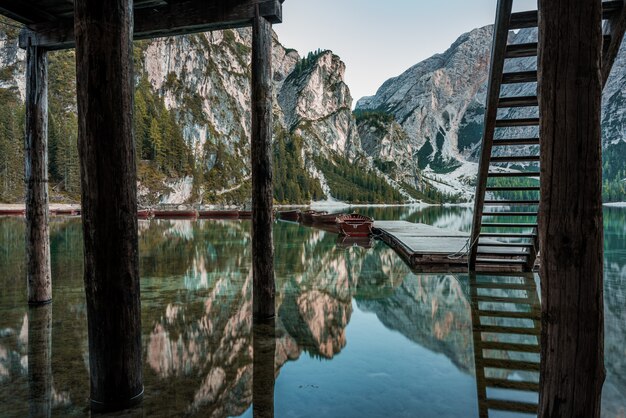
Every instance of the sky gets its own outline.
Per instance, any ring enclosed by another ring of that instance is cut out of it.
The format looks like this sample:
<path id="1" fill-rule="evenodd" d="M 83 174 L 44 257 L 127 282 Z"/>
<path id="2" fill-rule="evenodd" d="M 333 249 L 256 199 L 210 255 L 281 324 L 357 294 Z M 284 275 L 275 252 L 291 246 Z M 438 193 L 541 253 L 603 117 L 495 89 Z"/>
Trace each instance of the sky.
<path id="1" fill-rule="evenodd" d="M 294 48 L 302 55 L 317 49 L 330 49 L 346 63 L 346 80 L 355 101 L 364 96 L 373 95 L 385 80 L 400 74 L 413 65 L 437 53 L 443 52 L 462 34 L 471 30 L 495 22 L 496 0 L 287 0 L 283 3 L 283 23 L 274 26 L 281 42 L 286 48 Z M 514 11 L 537 9 L 536 0 L 514 0 Z"/>

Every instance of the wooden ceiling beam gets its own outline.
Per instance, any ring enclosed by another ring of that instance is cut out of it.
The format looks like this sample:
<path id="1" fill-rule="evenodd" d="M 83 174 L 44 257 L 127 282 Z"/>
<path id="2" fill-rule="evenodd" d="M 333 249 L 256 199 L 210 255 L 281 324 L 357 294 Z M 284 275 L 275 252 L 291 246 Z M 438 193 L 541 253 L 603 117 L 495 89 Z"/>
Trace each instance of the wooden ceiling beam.
<path id="1" fill-rule="evenodd" d="M 203 0 L 168 0 L 167 5 L 136 10 L 134 18 L 135 23 L 134 34 L 134 40 L 154 38 L 251 26 L 255 15 L 255 9 L 258 4 L 261 16 L 273 23 L 282 23 L 282 0 L 217 0 L 210 2 Z M 74 48 L 74 29 L 72 19 L 59 22 L 29 25 L 20 35 L 20 47 L 25 48 L 29 45 L 42 47 L 51 50 Z"/>
<path id="2" fill-rule="evenodd" d="M 16 0 L 0 0 L 0 14 L 8 17 L 21 23 L 28 24 L 39 22 L 53 22 L 57 21 L 57 17 L 48 12 L 31 4 L 24 4 L 27 2 Z"/>

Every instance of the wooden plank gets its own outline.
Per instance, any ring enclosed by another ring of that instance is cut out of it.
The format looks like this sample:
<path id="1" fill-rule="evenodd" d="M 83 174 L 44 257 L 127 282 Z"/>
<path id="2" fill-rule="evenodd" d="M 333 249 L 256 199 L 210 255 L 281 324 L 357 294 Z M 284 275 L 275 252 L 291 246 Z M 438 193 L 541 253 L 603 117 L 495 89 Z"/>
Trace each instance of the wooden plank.
<path id="1" fill-rule="evenodd" d="M 506 380 L 504 379 L 487 378 L 486 381 L 487 386 L 496 388 L 505 389 L 536 392 L 539 390 L 539 384 L 535 382 Z"/>
<path id="2" fill-rule="evenodd" d="M 602 385 L 605 378 L 604 358 L 603 253 L 602 174 L 602 136 L 601 121 L 602 99 L 602 33 L 601 28 L 602 6 L 598 0 L 540 1 L 540 43 L 541 93 L 540 97 L 542 150 L 541 166 L 546 168 L 542 174 L 539 239 L 541 251 L 541 284 L 543 325 L 542 336 L 542 377 L 539 416 L 585 417 L 600 418 Z"/>
<path id="3" fill-rule="evenodd" d="M 514 58 L 535 57 L 537 56 L 538 49 L 538 45 L 535 41 L 534 43 L 512 44 L 507 45 L 506 52 L 506 58 L 510 59 Z"/>
<path id="4" fill-rule="evenodd" d="M 540 176 L 540 172 L 491 172 L 487 175 L 492 178 L 501 178 L 522 177 L 538 177 Z"/>
<path id="5" fill-rule="evenodd" d="M 515 312 L 495 310 L 479 310 L 479 315 L 482 317 L 513 318 L 511 319 L 523 319 L 540 320 L 540 313 L 535 311 L 527 312 L 521 312 L 517 311 Z"/>
<path id="6" fill-rule="evenodd" d="M 255 320 L 263 321 L 275 317 L 275 290 L 273 232 L 273 188 L 272 135 L 273 131 L 272 116 L 272 98 L 273 94 L 272 73 L 272 32 L 271 23 L 261 15 L 257 7 L 253 28 L 252 53 L 252 79 L 251 83 L 252 119 L 251 157 L 252 177 L 252 250 L 253 282 L 253 313 Z"/>
<path id="7" fill-rule="evenodd" d="M 0 0 L 0 14 L 1 14 L 21 23 L 30 24 L 41 22 L 57 22 L 57 17 L 50 13 L 32 4 L 32 2 L 28 2 L 16 0 Z"/>
<path id="8" fill-rule="evenodd" d="M 531 414 L 536 414 L 539 406 L 535 403 L 494 399 L 487 399 L 489 409 L 512 412 L 519 412 Z"/>
<path id="9" fill-rule="evenodd" d="M 488 85 L 486 109 L 483 132 L 483 139 L 477 179 L 471 237 L 471 243 L 476 242 L 480 234 L 482 214 L 486 192 L 486 188 L 489 170 L 498 111 L 498 104 L 500 97 L 500 90 L 504 66 L 506 49 L 509 33 L 509 22 L 512 9 L 512 0 L 498 0 L 496 20 L 493 39 L 490 71 Z M 469 258 L 469 271 L 475 271 L 477 251 L 477 247 L 473 245 L 470 249 Z"/>
<path id="10" fill-rule="evenodd" d="M 28 373 L 28 387 L 29 395 L 28 400 L 30 417 L 51 417 L 53 394 L 52 388 L 53 380 L 51 365 L 52 361 L 52 304 L 48 304 L 44 306 L 29 307 L 28 312 L 28 338 L 27 351 Z"/>
<path id="11" fill-rule="evenodd" d="M 108 411 L 124 409 L 141 401 L 143 394 L 140 297 L 138 248 L 136 157 L 133 138 L 133 99 L 134 81 L 132 75 L 133 52 L 132 37 L 132 12 L 129 1 L 107 1 L 75 0 L 77 45 L 76 52 L 77 71 L 78 139 L 81 168 L 82 210 L 84 249 L 84 277 L 88 324 L 91 408 L 95 411 Z"/>
<path id="12" fill-rule="evenodd" d="M 540 141 L 539 138 L 521 138 L 519 139 L 501 139 L 493 141 L 493 146 L 517 146 L 536 145 L 540 145 Z"/>
<path id="13" fill-rule="evenodd" d="M 540 353 L 540 346 L 535 344 L 524 344 L 510 343 L 490 341 L 483 341 L 482 346 L 483 351 L 484 350 L 509 351 L 517 352 L 530 353 Z"/>
<path id="14" fill-rule="evenodd" d="M 531 107 L 538 106 L 538 97 L 535 95 L 531 96 L 511 96 L 501 97 L 499 100 L 498 107 L 501 108 Z"/>
<path id="15" fill-rule="evenodd" d="M 534 156 L 532 155 L 523 155 L 519 156 L 504 156 L 492 157 L 491 160 L 492 163 L 500 163 L 521 162 L 537 162 L 541 159 L 539 155 Z"/>
<path id="16" fill-rule="evenodd" d="M 537 70 L 533 70 L 529 71 L 511 72 L 502 74 L 502 84 L 530 83 L 537 82 Z"/>
<path id="17" fill-rule="evenodd" d="M 52 297 L 50 257 L 48 195 L 48 68 L 47 51 L 37 47 L 28 47 L 27 51 L 26 102 L 25 170 L 26 194 L 26 269 L 28 288 L 28 304 L 34 304 L 50 303 Z"/>
<path id="18" fill-rule="evenodd" d="M 282 2 L 278 0 L 263 0 L 259 1 L 245 0 L 234 1 L 224 0 L 215 0 L 209 3 L 204 0 L 182 0 L 169 3 L 162 7 L 156 7 L 137 10 L 134 17 L 134 34 L 133 39 L 137 40 L 202 32 L 251 26 L 255 15 L 255 11 L 257 6 L 262 17 L 266 18 L 270 23 L 282 23 Z M 31 25 L 20 34 L 20 47 L 25 48 L 30 40 L 31 44 L 41 46 L 51 50 L 70 48 L 74 47 L 74 29 L 72 19 L 54 24 L 41 24 Z"/>
<path id="19" fill-rule="evenodd" d="M 496 127 L 499 128 L 520 127 L 537 126 L 539 125 L 539 118 L 524 118 L 522 119 L 501 119 L 496 121 Z"/>
<path id="20" fill-rule="evenodd" d="M 540 367 L 540 364 L 536 362 L 523 361 L 504 359 L 488 358 L 484 358 L 483 363 L 484 367 L 511 370 L 535 371 L 539 371 Z"/>

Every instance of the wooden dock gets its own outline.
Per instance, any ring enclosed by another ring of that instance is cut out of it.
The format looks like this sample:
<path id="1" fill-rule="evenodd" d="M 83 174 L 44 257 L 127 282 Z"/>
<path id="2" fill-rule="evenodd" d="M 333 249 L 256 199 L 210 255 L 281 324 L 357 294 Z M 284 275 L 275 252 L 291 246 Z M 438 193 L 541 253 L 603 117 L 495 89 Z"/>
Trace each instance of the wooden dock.
<path id="1" fill-rule="evenodd" d="M 402 221 L 375 221 L 374 226 L 374 232 L 376 236 L 396 251 L 413 270 L 417 272 L 444 273 L 466 272 L 468 268 L 468 249 L 470 233 L 437 227 L 425 224 Z M 503 256 L 511 256 L 511 251 L 506 248 L 493 247 L 489 250 L 496 257 L 501 252 Z M 495 266 L 489 270 L 512 271 L 511 267 Z M 481 244 L 497 243 L 498 241 L 482 239 Z M 519 258 L 526 256 L 523 251 L 519 251 Z"/>

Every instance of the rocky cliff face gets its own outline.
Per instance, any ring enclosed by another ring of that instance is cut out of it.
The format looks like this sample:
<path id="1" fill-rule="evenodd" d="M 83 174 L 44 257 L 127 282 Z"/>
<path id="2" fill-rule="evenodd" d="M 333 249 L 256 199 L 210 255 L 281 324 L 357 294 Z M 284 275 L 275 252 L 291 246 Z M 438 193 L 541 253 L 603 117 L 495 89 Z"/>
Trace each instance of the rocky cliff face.
<path id="1" fill-rule="evenodd" d="M 402 74 L 385 82 L 374 96 L 363 98 L 357 102 L 357 110 L 382 112 L 391 115 L 406 133 L 407 139 L 404 144 L 399 144 L 401 151 L 408 146 L 417 158 L 412 159 L 413 166 L 425 169 L 425 176 L 430 183 L 442 190 L 457 190 L 469 197 L 473 194 L 472 184 L 477 171 L 476 163 L 480 152 L 492 36 L 492 27 L 488 26 L 463 35 L 443 54 L 436 55 L 412 67 Z M 622 161 L 626 147 L 626 44 L 624 42 L 604 92 L 603 131 L 605 198 L 615 200 L 625 198 L 623 181 L 626 175 Z M 508 60 L 505 71 L 517 71 L 536 68 L 536 58 Z M 504 95 L 533 95 L 537 85 L 529 83 L 505 87 Z M 537 30 L 521 30 L 511 36 L 510 43 L 537 42 Z M 520 108 L 500 112 L 502 118 L 518 117 L 522 118 L 537 116 L 536 109 Z M 499 135 L 510 138 L 537 135 L 536 128 L 500 130 Z M 372 133 L 367 143 L 382 144 L 388 142 L 389 131 L 371 131 L 367 125 L 362 129 Z M 522 147 L 516 150 L 521 153 L 532 151 Z"/>

